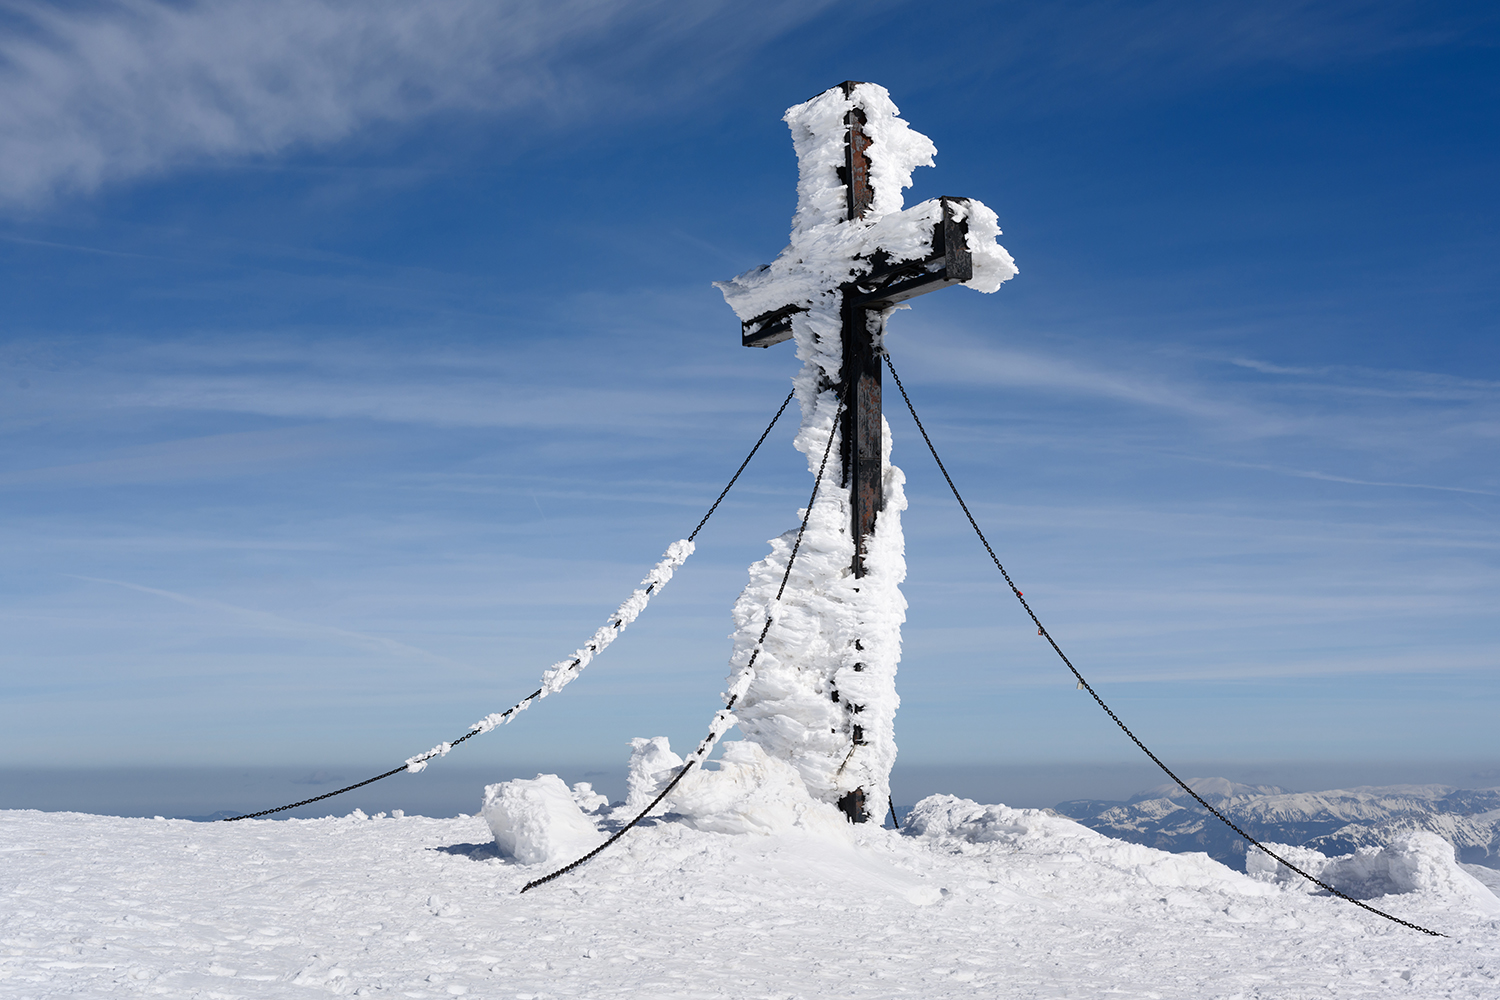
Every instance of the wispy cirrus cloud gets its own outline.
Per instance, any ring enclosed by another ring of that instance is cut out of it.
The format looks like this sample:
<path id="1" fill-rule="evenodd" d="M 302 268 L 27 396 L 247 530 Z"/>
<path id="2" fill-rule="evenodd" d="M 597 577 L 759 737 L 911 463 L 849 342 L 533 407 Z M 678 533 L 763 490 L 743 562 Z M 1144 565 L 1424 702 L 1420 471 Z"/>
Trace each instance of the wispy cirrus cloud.
<path id="1" fill-rule="evenodd" d="M 119 449 L 103 457 L 78 462 L 46 464 L 31 468 L 0 471 L 0 490 L 29 487 L 42 489 L 80 485 L 117 485 L 190 481 L 230 476 L 244 476 L 292 465 L 319 461 L 360 449 L 360 444 L 345 437 L 337 439 L 315 428 L 295 427 L 205 435 Z"/>
<path id="2" fill-rule="evenodd" d="M 589 115 L 639 102 L 645 97 L 619 82 L 640 67 L 665 62 L 673 72 L 648 74 L 633 83 L 656 99 L 686 75 L 715 80 L 744 53 L 827 6 L 827 2 L 771 3 L 746 12 L 719 0 L 706 0 L 689 8 L 657 0 L 629 3 L 618 0 L 452 0 L 442 3 L 405 3 L 391 0 L 266 0 L 251 5 L 212 0 L 185 3 L 127 0 L 119 3 L 54 6 L 6 2 L 0 12 L 0 204 L 35 205 L 58 195 L 203 162 L 280 154 L 290 148 L 336 142 L 381 123 L 406 123 L 438 113 Z"/>
<path id="3" fill-rule="evenodd" d="M 232 617 L 261 632 L 298 638 L 331 640 L 363 650 L 398 656 L 407 659 L 415 658 L 449 664 L 453 662 L 449 658 L 389 638 L 326 625 L 295 620 L 271 613 L 172 591 L 114 579 L 77 575 L 76 579 L 119 587 L 162 598 L 217 615 Z"/>

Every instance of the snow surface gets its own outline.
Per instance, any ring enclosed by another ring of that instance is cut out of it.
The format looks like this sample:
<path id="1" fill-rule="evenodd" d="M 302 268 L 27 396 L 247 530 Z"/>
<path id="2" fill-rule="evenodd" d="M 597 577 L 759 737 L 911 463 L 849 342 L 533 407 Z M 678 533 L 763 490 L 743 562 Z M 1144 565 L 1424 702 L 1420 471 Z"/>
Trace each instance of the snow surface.
<path id="1" fill-rule="evenodd" d="M 1237 874 L 1202 855 L 1175 855 L 1106 838 L 1053 814 L 937 796 L 918 805 L 908 834 L 846 824 L 837 838 L 802 828 L 772 835 L 711 833 L 675 821 L 648 821 L 586 867 L 523 896 L 518 888 L 547 869 L 499 857 L 482 818 L 365 817 L 204 824 L 27 811 L 0 811 L 0 998 L 135 996 L 281 998 L 330 995 L 523 998 L 698 997 L 1147 997 L 1170 1000 L 1396 997 L 1492 999 L 1500 993 L 1500 919 L 1448 879 L 1436 878 L 1372 903 L 1452 936 L 1434 940 L 1373 917 L 1341 901 Z"/>

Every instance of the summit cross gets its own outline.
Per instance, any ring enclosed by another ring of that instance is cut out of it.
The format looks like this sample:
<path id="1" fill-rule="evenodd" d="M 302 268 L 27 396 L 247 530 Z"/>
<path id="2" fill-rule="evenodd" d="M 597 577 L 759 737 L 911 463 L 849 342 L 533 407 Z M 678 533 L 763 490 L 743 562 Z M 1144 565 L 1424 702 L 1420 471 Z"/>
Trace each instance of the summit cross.
<path id="1" fill-rule="evenodd" d="M 974 278 L 973 258 L 968 245 L 967 198 L 942 197 L 940 215 L 933 223 L 925 254 L 915 258 L 892 259 L 901 251 L 876 245 L 850 250 L 850 278 L 840 283 L 842 359 L 837 384 L 852 387 L 842 419 L 842 485 L 849 490 L 855 554 L 850 568 L 856 577 L 863 577 L 866 543 L 884 502 L 881 481 L 883 435 L 881 355 L 885 320 L 891 308 L 909 299 Z M 836 88 L 853 104 L 844 116 L 844 163 L 837 169 L 845 190 L 843 221 L 861 222 L 871 215 L 877 198 L 871 171 L 871 138 L 866 131 L 870 117 L 856 96 L 861 83 L 847 80 Z M 792 316 L 809 308 L 796 298 L 798 288 L 791 288 L 787 302 L 742 322 L 743 346 L 765 348 L 792 338 Z"/>
<path id="2" fill-rule="evenodd" d="M 812 798 L 836 806 L 854 823 L 880 817 L 890 799 L 889 777 L 894 758 L 895 677 L 906 605 L 898 587 L 906 575 L 900 513 L 906 508 L 903 473 L 889 462 L 890 445 L 881 400 L 885 323 L 890 313 L 914 297 L 957 283 L 991 293 L 1017 272 L 1009 254 L 995 242 L 999 229 L 994 212 L 972 198 L 941 197 L 904 209 L 902 193 L 917 166 L 931 166 L 936 147 L 901 119 L 885 88 L 850 80 L 786 112 L 799 162 L 798 202 L 789 245 L 772 263 L 717 284 L 741 321 L 743 345 L 764 348 L 791 338 L 803 367 L 793 380 L 803 419 L 795 444 L 816 474 L 830 453 L 822 490 L 807 514 L 799 558 L 784 599 L 776 596 L 797 533 L 773 540 L 771 554 L 751 568 L 750 582 L 735 606 L 736 633 L 729 680 L 736 721 L 748 741 L 795 768 Z"/>

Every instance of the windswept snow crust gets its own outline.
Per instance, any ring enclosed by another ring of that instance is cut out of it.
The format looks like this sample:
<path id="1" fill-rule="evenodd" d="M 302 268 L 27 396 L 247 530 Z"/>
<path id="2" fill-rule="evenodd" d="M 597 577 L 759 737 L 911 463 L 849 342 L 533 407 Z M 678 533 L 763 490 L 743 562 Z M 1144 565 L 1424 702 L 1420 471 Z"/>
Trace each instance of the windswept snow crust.
<path id="1" fill-rule="evenodd" d="M 670 817 L 699 830 L 728 834 L 780 834 L 798 831 L 846 843 L 850 841 L 850 823 L 834 805 L 814 799 L 809 793 L 798 771 L 785 761 L 769 756 L 759 745 L 745 740 L 727 743 L 723 755 L 716 765 L 690 772 L 664 803 Z"/>
<path id="2" fill-rule="evenodd" d="M 648 821 L 584 868 L 521 896 L 519 888 L 549 867 L 500 856 L 483 818 L 365 817 L 204 824 L 23 811 L 0 812 L 0 998 L 131 996 L 283 998 L 328 996 L 564 998 L 665 997 L 1049 998 L 1115 996 L 1178 1000 L 1401 997 L 1491 1000 L 1500 993 L 1500 917 L 1485 911 L 1436 845 L 1420 841 L 1394 849 L 1391 888 L 1408 887 L 1371 903 L 1451 936 L 1435 940 L 1378 919 L 1338 899 L 1230 870 L 1201 855 L 1175 855 L 1107 838 L 1050 813 L 937 796 L 918 804 L 908 834 L 847 824 L 840 839 L 795 824 L 783 832 L 714 833 L 676 819 Z M 733 777 L 696 816 L 734 815 Z M 545 783 L 546 815 L 577 794 Z M 736 750 L 735 767 L 759 767 L 758 748 Z"/>

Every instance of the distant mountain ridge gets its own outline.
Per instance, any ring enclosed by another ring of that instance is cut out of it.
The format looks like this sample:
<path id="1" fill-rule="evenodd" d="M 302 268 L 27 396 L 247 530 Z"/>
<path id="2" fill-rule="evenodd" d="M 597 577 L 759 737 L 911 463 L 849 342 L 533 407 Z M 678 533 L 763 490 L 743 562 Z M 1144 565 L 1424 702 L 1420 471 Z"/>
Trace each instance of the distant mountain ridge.
<path id="1" fill-rule="evenodd" d="M 1463 789 L 1442 785 L 1367 786 L 1317 792 L 1290 792 L 1276 786 L 1243 784 L 1216 777 L 1190 779 L 1188 784 L 1209 803 L 1258 840 L 1313 848 L 1330 857 L 1352 853 L 1361 847 L 1386 845 L 1404 832 L 1430 830 L 1454 845 L 1460 862 L 1500 870 L 1500 788 Z M 1162 785 L 1140 793 L 1126 801 L 1074 800 L 1057 804 L 1055 811 L 1109 836 L 1174 852 L 1203 851 L 1222 863 L 1244 870 L 1245 842 L 1197 804 L 1177 785 Z"/>

